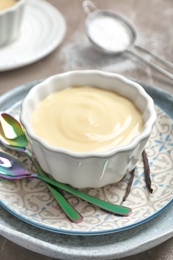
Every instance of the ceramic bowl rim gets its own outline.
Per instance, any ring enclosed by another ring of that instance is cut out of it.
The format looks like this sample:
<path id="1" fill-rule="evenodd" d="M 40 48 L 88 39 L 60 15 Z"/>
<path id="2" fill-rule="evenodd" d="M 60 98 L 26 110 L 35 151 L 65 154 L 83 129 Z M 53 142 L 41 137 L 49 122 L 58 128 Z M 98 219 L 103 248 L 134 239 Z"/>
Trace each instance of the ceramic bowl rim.
<path id="1" fill-rule="evenodd" d="M 75 70 L 66 72 L 54 75 L 49 77 L 36 85 L 31 89 L 22 102 L 20 119 L 23 126 L 29 138 L 33 140 L 39 144 L 43 148 L 49 151 L 68 155 L 69 156 L 75 158 L 87 158 L 96 157 L 98 158 L 109 157 L 121 152 L 133 150 L 139 143 L 150 136 L 151 132 L 156 120 L 156 113 L 154 107 L 154 102 L 152 98 L 148 95 L 141 85 L 120 75 L 115 73 L 98 70 Z M 85 152 L 77 152 L 67 149 L 59 147 L 54 147 L 48 144 L 46 141 L 34 134 L 31 127 L 27 121 L 25 121 L 25 105 L 32 95 L 36 90 L 48 84 L 53 80 L 58 77 L 68 77 L 74 74 L 80 74 L 78 75 L 86 74 L 84 75 L 93 74 L 101 75 L 105 77 L 113 77 L 119 79 L 125 83 L 135 88 L 138 92 L 147 102 L 147 107 L 150 114 L 149 118 L 146 122 L 141 132 L 128 143 L 128 144 L 113 148 L 108 151 L 94 152 L 95 151 Z"/>

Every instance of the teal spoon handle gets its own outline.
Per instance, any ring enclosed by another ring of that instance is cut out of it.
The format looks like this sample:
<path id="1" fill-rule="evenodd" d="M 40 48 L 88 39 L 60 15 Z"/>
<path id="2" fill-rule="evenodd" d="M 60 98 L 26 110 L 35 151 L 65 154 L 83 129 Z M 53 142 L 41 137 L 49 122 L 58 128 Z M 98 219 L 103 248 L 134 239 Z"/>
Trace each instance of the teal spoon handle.
<path id="1" fill-rule="evenodd" d="M 111 212 L 115 214 L 123 216 L 127 216 L 131 214 L 132 210 L 129 208 L 124 206 L 113 204 L 95 197 L 82 192 L 72 187 L 48 178 L 43 176 L 42 176 L 32 173 L 31 176 L 41 180 L 53 186 L 63 190 L 80 198 L 103 209 L 107 211 Z"/>
<path id="2" fill-rule="evenodd" d="M 66 215 L 72 222 L 76 223 L 80 223 L 83 219 L 82 215 L 73 207 L 72 206 L 63 196 L 55 187 L 48 185 L 50 191 L 56 200 L 59 205 L 63 210 Z M 37 162 L 37 161 L 34 160 L 32 156 L 28 150 L 25 150 L 25 154 L 29 157 L 35 166 L 42 178 L 46 178 L 47 176 L 46 174 Z"/>

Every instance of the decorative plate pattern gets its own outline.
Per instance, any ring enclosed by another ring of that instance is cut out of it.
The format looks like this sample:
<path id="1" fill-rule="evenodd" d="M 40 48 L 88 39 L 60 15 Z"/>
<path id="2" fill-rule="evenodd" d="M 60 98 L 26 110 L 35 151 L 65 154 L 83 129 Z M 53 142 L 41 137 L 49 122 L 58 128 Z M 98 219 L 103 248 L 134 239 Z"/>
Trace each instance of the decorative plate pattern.
<path id="1" fill-rule="evenodd" d="M 0 49 L 0 71 L 5 71 L 16 68 L 22 67 L 37 61 L 49 54 L 60 44 L 64 37 L 66 30 L 66 24 L 64 18 L 60 12 L 53 6 L 49 3 L 43 0 L 29 0 L 26 7 L 20 35 L 16 40 Z"/>
<path id="2" fill-rule="evenodd" d="M 75 235 L 97 235 L 110 233 L 124 230 L 138 225 L 154 217 L 169 205 L 172 200 L 173 194 L 173 141 L 173 121 L 163 111 L 156 107 L 157 115 L 157 121 L 146 147 L 146 150 L 150 164 L 153 194 L 149 194 L 145 184 L 143 166 L 142 160 L 139 160 L 136 169 L 132 188 L 130 194 L 127 199 L 123 204 L 132 208 L 133 213 L 127 217 L 121 217 L 110 214 L 71 195 L 65 194 L 69 201 L 83 215 L 84 219 L 82 223 L 76 224 L 72 223 L 68 220 L 51 195 L 45 183 L 35 179 L 16 180 L 12 182 L 0 179 L 0 202 L 3 207 L 19 218 L 35 226 L 54 232 Z M 129 176 L 128 174 L 120 183 L 109 185 L 99 189 L 86 189 L 85 192 L 111 202 L 120 204 L 125 193 Z M 11 153 L 24 162 L 28 169 L 34 171 L 34 169 L 27 157 L 16 152 L 12 152 L 1 146 L 1 149 Z M 20 111 L 20 102 L 10 108 L 9 113 L 18 118 Z"/>

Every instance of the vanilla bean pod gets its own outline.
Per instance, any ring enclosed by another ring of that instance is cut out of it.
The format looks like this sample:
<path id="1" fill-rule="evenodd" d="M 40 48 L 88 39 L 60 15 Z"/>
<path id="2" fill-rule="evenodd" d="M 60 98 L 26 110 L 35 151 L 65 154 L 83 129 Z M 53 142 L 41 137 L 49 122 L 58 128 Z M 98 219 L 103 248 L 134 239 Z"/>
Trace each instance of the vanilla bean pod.
<path id="1" fill-rule="evenodd" d="M 154 192 L 153 191 L 153 189 L 151 187 L 150 171 L 150 169 L 147 156 L 145 149 L 144 151 L 143 149 L 142 156 L 144 168 L 144 172 L 146 185 L 150 193 Z"/>
<path id="2" fill-rule="evenodd" d="M 131 171 L 130 172 L 130 176 L 127 188 L 126 192 L 123 198 L 123 202 L 126 200 L 131 190 L 131 187 L 133 182 L 134 176 L 135 168 Z"/>

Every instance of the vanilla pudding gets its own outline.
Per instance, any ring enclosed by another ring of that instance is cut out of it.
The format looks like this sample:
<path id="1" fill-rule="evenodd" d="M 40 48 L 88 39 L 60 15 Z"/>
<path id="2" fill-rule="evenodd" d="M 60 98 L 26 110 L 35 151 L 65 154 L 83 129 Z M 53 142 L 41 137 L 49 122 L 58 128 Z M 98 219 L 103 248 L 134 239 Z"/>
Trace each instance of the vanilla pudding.
<path id="1" fill-rule="evenodd" d="M 124 145 L 129 143 L 134 137 L 140 133 L 143 127 L 143 122 L 141 113 L 130 99 L 124 97 L 112 91 L 106 90 L 100 88 L 88 86 L 76 86 L 57 91 L 51 94 L 41 101 L 39 103 L 33 112 L 31 125 L 33 130 L 36 135 L 42 138 L 49 144 L 55 147 L 65 148 L 77 152 L 100 151 L 108 151 L 115 147 Z"/>
<path id="2" fill-rule="evenodd" d="M 12 6 L 17 3 L 17 0 L 0 0 L 0 11 L 8 8 Z"/>

